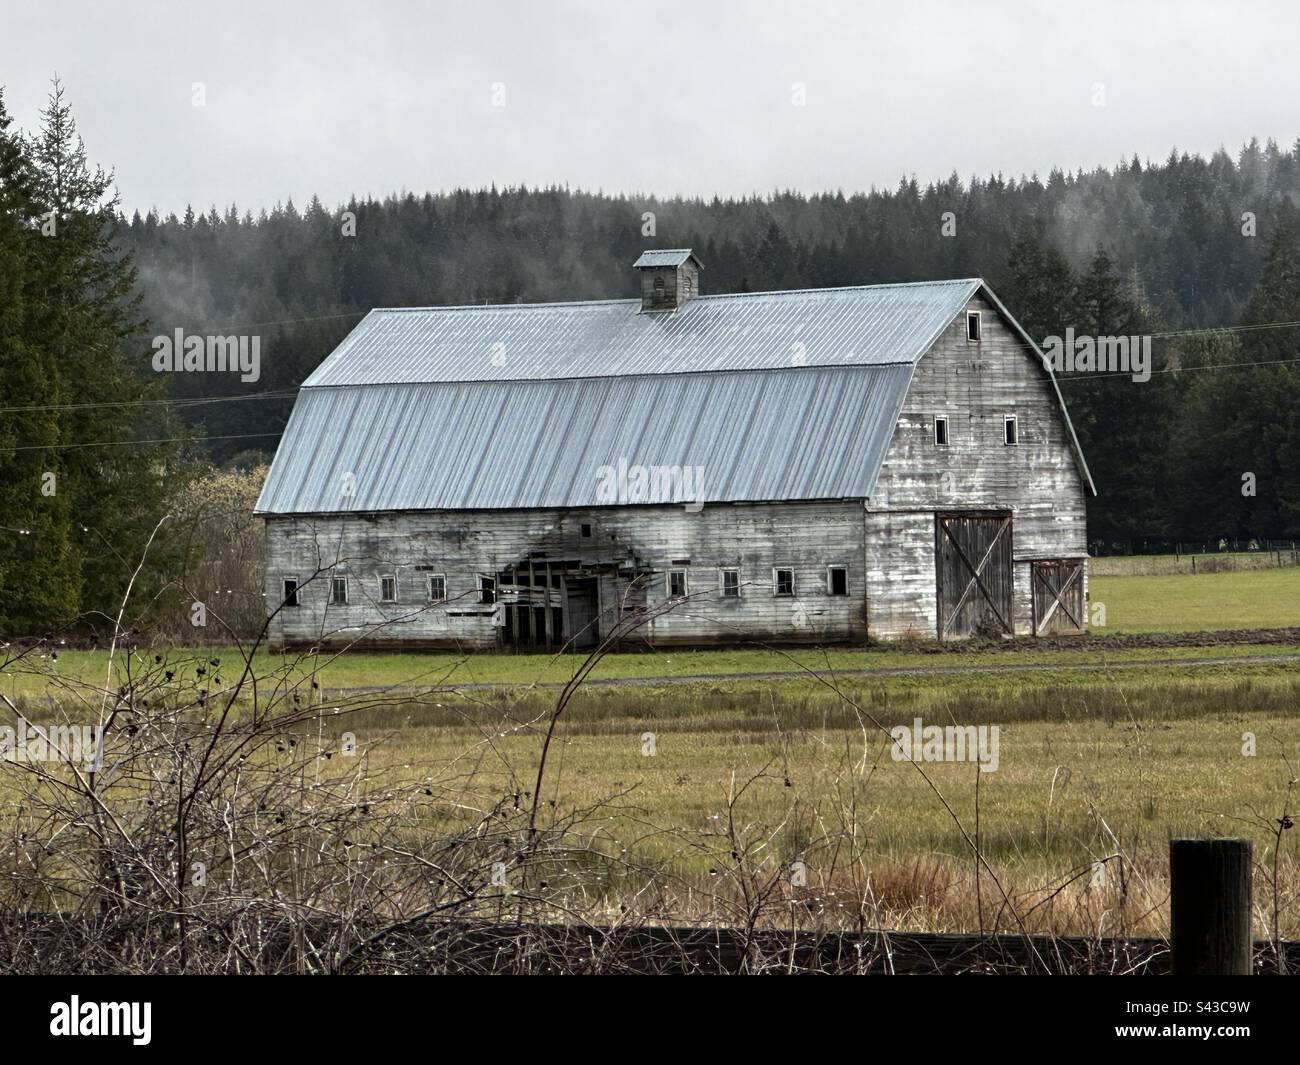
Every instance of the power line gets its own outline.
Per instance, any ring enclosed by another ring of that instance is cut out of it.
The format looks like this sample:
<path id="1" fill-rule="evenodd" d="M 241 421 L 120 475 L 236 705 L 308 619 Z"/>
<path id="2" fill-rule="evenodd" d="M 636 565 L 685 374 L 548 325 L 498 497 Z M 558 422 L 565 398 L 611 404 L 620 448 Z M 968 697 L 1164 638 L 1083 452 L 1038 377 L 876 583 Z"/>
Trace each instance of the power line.
<path id="1" fill-rule="evenodd" d="M 291 398 L 297 394 L 297 388 L 240 394 L 233 394 L 211 397 L 191 397 L 113 401 L 104 401 L 81 403 L 0 407 L 0 413 L 15 413 L 49 411 L 66 411 L 88 409 L 144 406 L 153 405 L 168 405 L 178 408 L 187 408 L 202 405 L 260 399 L 276 399 Z"/>
<path id="2" fill-rule="evenodd" d="M 1212 370 L 1295 364 L 1300 362 L 1300 358 L 1276 360 L 1217 364 L 1202 364 L 1187 366 L 1179 366 L 1147 371 L 1150 375 L 1176 373 L 1185 371 Z M 1080 381 L 1095 380 L 1113 377 L 1133 377 L 1133 371 L 1122 371 L 1099 373 L 1087 371 L 1073 371 L 1070 376 L 1059 376 L 1065 371 L 1059 371 L 1057 377 L 1058 383 L 1072 383 Z"/>
<path id="3" fill-rule="evenodd" d="M 199 437 L 187 437 L 89 442 L 48 445 L 25 445 L 9 448 L 0 448 L 0 453 L 11 453 L 34 450 L 44 451 L 81 449 L 94 447 L 147 445 L 177 443 L 193 443 L 217 440 L 224 440 L 275 437 L 281 436 L 282 432 L 268 432 L 264 433 L 219 435 Z"/>
<path id="4" fill-rule="evenodd" d="M 183 409 L 212 404 L 271 399 L 289 399 L 297 394 L 297 387 L 253 393 L 231 394 L 208 397 L 189 397 L 0 407 L 0 413 L 52 412 L 97 409 L 166 406 Z M 1146 334 L 1153 339 L 1169 339 L 1200 335 L 1243 332 L 1300 327 L 1300 320 L 1246 325 L 1211 327 Z M 1181 366 L 1149 371 L 1153 375 L 1208 369 L 1213 370 L 1294 364 L 1300 359 Z M 360 317 L 370 312 L 353 312 L 345 314 L 327 315 L 274 321 L 207 327 L 218 330 L 233 330 Z M 185 437 L 155 440 L 89 442 L 80 444 L 50 445 L 52 449 L 68 449 L 136 443 L 140 444 L 184 442 Z M 1058 376 L 1059 383 L 1132 376 L 1131 372 L 1118 371 L 1102 373 L 1084 372 L 1074 376 Z M 47 449 L 43 444 L 0 449 L 0 453 Z M 196 441 L 242 438 L 239 435 L 190 438 Z M 240 434 L 247 437 L 263 437 L 280 433 Z"/>
<path id="5" fill-rule="evenodd" d="M 371 312 L 367 311 L 352 312 L 259 322 L 229 324 L 213 326 L 209 325 L 203 327 L 205 333 L 215 331 L 231 331 L 325 321 L 363 317 Z M 142 334 L 134 334 L 132 339 L 145 339 L 163 334 Z"/>
<path id="6" fill-rule="evenodd" d="M 1221 333 L 1242 332 L 1281 328 L 1291 328 L 1300 327 L 1300 321 L 1265 323 L 1246 325 L 1215 327 L 1148 334 L 1154 339 L 1161 339 L 1197 335 L 1211 333 Z"/>

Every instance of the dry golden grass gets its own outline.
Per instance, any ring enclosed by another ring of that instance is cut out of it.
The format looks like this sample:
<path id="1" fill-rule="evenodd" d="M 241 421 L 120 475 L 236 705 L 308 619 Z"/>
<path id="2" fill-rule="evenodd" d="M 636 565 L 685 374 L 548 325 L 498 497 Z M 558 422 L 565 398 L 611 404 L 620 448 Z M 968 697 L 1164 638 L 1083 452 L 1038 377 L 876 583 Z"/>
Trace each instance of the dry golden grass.
<path id="1" fill-rule="evenodd" d="M 911 930 L 1020 930 L 1096 935 L 1165 933 L 1167 918 L 1167 840 L 1176 835 L 1246 835 L 1255 842 L 1257 935 L 1271 937 L 1275 856 L 1281 932 L 1300 935 L 1300 878 L 1292 831 L 1281 832 L 1282 854 L 1276 855 L 1275 820 L 1294 810 L 1300 676 L 1287 663 L 1254 663 L 1179 670 L 1148 668 L 1101 674 L 1062 668 L 1018 673 L 890 676 L 837 682 L 832 676 L 766 683 L 738 679 L 696 684 L 582 689 L 559 720 L 538 806 L 542 825 L 567 820 L 582 827 L 571 862 L 558 857 L 548 878 L 586 919 L 790 923 Z M 455 796 L 432 818 L 407 820 L 394 828 L 396 840 L 452 831 L 459 815 L 469 824 L 507 796 L 514 811 L 531 805 L 543 735 L 556 693 L 521 689 L 364 695 L 342 698 L 307 682 L 291 695 L 320 716 L 295 734 L 302 751 L 318 743 L 337 751 L 344 730 L 356 736 L 361 797 L 428 782 L 437 796 Z M 998 769 L 982 774 L 970 763 L 895 762 L 883 727 L 919 719 L 926 723 L 998 726 Z M 25 703 L 33 716 L 77 719 L 85 706 L 68 695 L 66 703 L 46 698 Z M 162 687 L 209 690 L 208 715 L 220 700 L 212 675 L 191 669 Z M 613 860 L 593 865 L 593 851 Z"/>
<path id="2" fill-rule="evenodd" d="M 973 764 L 895 762 L 887 739 L 836 695 L 802 689 L 671 689 L 638 693 L 631 713 L 619 710 L 616 692 L 580 696 L 559 728 L 543 787 L 546 817 L 606 804 L 601 846 L 656 874 L 651 911 L 697 919 L 719 918 L 716 898 L 745 876 L 776 878 L 774 917 L 921 930 L 1018 929 L 1080 934 L 1164 934 L 1167 918 L 1166 841 L 1180 835 L 1249 836 L 1255 844 L 1260 935 L 1271 935 L 1272 822 L 1289 809 L 1298 739 L 1293 677 L 1223 674 L 1207 678 L 1068 685 L 1035 678 L 919 686 L 908 678 L 851 696 L 887 725 L 913 719 L 999 726 L 999 769 L 979 775 Z M 546 702 L 503 698 L 480 705 L 443 705 L 428 716 L 416 706 L 381 708 L 350 723 L 368 749 L 378 780 L 388 768 L 467 774 L 486 795 L 516 789 L 531 795 Z M 1283 933 L 1300 934 L 1300 880 L 1291 833 L 1283 833 L 1279 881 Z M 633 876 L 592 889 L 612 913 L 630 901 L 646 903 L 646 885 Z M 788 885 L 795 862 L 803 862 L 806 884 Z M 975 839 L 986 863 L 976 887 Z M 1257 753 L 1242 753 L 1251 733 Z"/>

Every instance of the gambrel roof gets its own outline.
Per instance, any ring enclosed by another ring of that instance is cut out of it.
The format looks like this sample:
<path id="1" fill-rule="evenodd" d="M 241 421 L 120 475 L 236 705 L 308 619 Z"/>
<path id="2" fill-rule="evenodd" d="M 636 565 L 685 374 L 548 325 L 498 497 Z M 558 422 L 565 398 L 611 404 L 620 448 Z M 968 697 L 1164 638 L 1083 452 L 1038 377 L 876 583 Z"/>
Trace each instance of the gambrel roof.
<path id="1" fill-rule="evenodd" d="M 647 467 L 702 467 L 705 503 L 870 497 L 917 362 L 977 292 L 990 298 L 1036 354 L 1037 349 L 979 278 L 953 281 L 695 297 L 670 314 L 639 315 L 639 300 L 373 310 L 302 385 L 256 510 L 265 514 L 447 509 L 585 508 L 597 505 L 598 470 L 622 461 Z M 1092 486 L 1071 428 L 1070 433 L 1085 484 Z"/>

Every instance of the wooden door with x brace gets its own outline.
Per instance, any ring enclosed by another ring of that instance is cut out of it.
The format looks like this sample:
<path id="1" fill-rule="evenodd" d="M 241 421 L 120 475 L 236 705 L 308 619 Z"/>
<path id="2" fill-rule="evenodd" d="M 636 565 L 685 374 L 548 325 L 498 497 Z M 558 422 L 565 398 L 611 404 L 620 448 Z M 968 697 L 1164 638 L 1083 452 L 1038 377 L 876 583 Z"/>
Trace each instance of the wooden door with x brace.
<path id="1" fill-rule="evenodd" d="M 1080 633 L 1084 631 L 1084 562 L 1079 559 L 1034 561 L 1031 566 L 1031 579 L 1035 636 L 1059 633 Z"/>
<path id="2" fill-rule="evenodd" d="M 1012 520 L 1008 513 L 952 513 L 936 515 L 936 535 L 938 634 L 940 640 L 962 639 L 973 635 L 977 630 L 1011 634 L 1013 630 L 1012 600 L 1013 582 L 1012 545 Z"/>

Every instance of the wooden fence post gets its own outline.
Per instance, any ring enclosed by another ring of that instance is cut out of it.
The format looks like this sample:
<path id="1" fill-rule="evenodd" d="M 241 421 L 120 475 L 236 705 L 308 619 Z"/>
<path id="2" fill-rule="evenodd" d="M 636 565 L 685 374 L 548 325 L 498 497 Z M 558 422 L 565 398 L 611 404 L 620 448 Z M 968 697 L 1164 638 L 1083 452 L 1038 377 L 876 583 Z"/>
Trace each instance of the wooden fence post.
<path id="1" fill-rule="evenodd" d="M 1252 973 L 1253 947 L 1251 932 L 1252 892 L 1252 845 L 1249 839 L 1170 839 L 1171 922 L 1172 971 L 1174 975 L 1248 975 Z"/>

